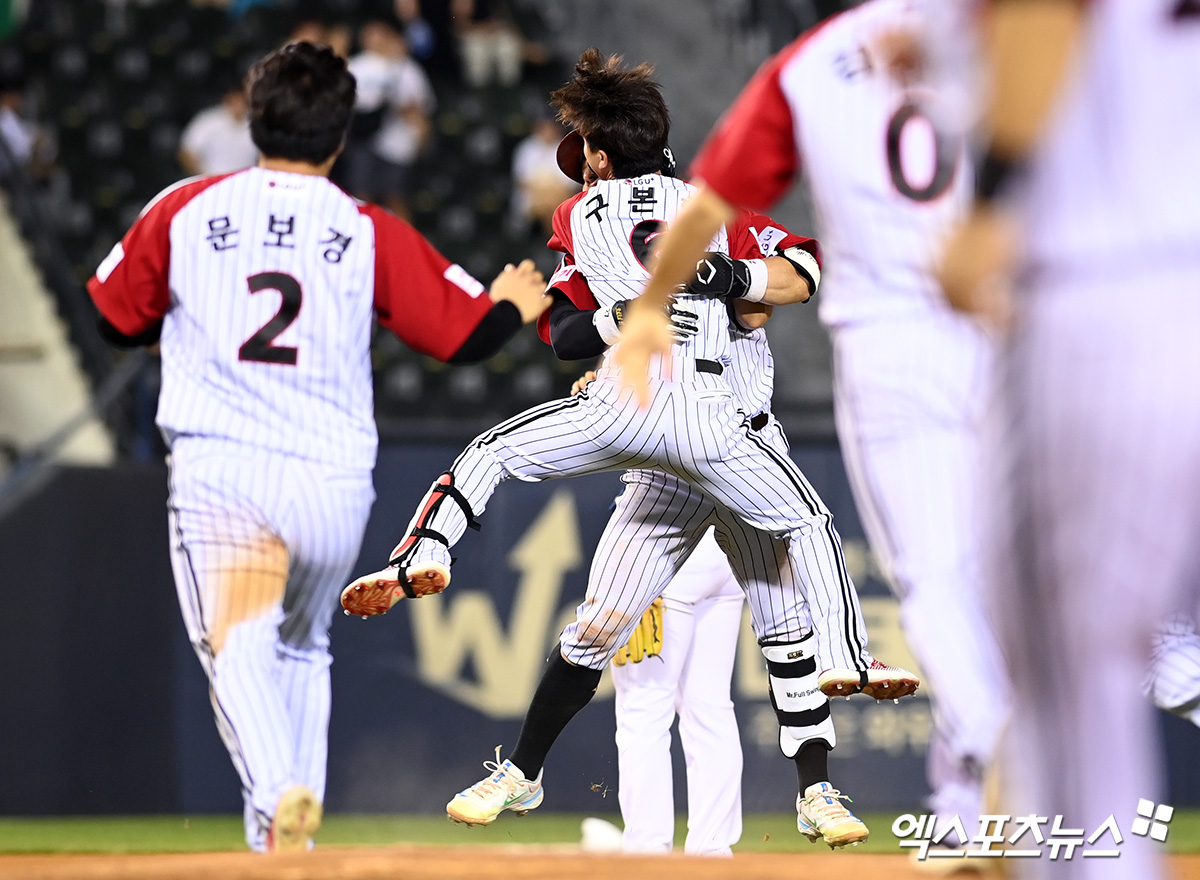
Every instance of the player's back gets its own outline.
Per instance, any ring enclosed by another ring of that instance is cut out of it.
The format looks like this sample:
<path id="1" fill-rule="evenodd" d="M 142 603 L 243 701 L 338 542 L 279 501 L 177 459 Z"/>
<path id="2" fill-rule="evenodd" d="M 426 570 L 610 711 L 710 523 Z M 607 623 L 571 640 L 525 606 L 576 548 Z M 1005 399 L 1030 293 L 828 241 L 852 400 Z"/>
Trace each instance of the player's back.
<path id="1" fill-rule="evenodd" d="M 1060 107 L 1032 161 L 1027 205 L 1029 255 L 1035 269 L 1070 267 L 1072 273 L 1093 272 L 1109 277 L 1125 274 L 1132 259 L 1142 268 L 1200 263 L 1200 2 L 1194 0 L 1097 0 L 1087 7 L 1088 19 L 1074 71 L 1061 98 Z"/>
<path id="2" fill-rule="evenodd" d="M 163 221 L 169 225 L 169 283 L 172 301 L 162 331 L 163 381 L 157 421 L 168 435 L 185 434 L 238 441 L 259 448 L 359 467 L 373 466 L 376 446 L 369 353 L 374 289 L 374 226 L 357 203 L 325 178 L 253 168 L 209 183 L 189 184 L 197 191 Z"/>
<path id="3" fill-rule="evenodd" d="M 570 248 L 576 264 L 587 279 L 598 304 L 607 307 L 620 300 L 633 299 L 642 293 L 649 275 L 646 265 L 655 247 L 655 240 L 678 213 L 683 203 L 696 190 L 690 183 L 667 176 L 652 173 L 638 178 L 600 180 L 570 203 Z M 673 347 L 675 357 L 728 362 L 729 354 L 728 318 L 724 302 L 718 298 L 679 296 L 698 316 L 699 329 L 694 337 Z M 723 227 L 709 249 L 728 252 L 728 237 Z"/>
<path id="4" fill-rule="evenodd" d="M 910 0 L 875 0 L 837 16 L 805 35 L 777 58 L 779 88 L 792 114 L 799 162 L 812 193 L 825 256 L 821 300 L 821 319 L 831 324 L 923 313 L 944 307 L 931 271 L 946 230 L 964 212 L 972 185 L 962 136 L 949 134 L 950 102 L 945 86 L 901 77 L 886 62 L 893 37 L 919 39 L 921 30 Z"/>

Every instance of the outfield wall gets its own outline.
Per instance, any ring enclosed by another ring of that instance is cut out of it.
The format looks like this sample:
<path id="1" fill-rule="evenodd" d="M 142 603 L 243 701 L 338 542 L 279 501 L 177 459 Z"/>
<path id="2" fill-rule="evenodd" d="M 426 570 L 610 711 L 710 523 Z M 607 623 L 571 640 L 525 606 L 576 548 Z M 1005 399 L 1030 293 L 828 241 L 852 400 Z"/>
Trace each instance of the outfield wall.
<path id="1" fill-rule="evenodd" d="M 0 524 L 0 652 L 4 699 L 0 703 L 0 815 L 239 811 L 238 783 L 215 732 L 202 673 L 183 632 L 169 571 L 163 468 L 123 466 L 109 469 L 66 469 L 47 489 Z M 470 532 L 458 546 L 453 585 L 446 594 L 401 607 L 385 618 L 364 621 L 337 615 L 333 631 L 334 716 L 331 725 L 327 806 L 332 811 L 437 812 L 455 791 L 481 777 L 497 743 L 510 750 L 545 657 L 584 591 L 588 562 L 620 483 L 613 474 L 566 481 L 502 486 L 486 513 L 482 532 Z M 928 701 L 918 698 L 883 704 L 860 698 L 833 704 L 840 742 L 830 763 L 834 777 L 861 810 L 915 810 L 924 794 L 923 757 L 929 734 Z M 548 809 L 600 813 L 617 811 L 611 685 L 606 675 L 597 698 L 571 724 L 546 765 Z M 874 651 L 894 663 L 911 663 L 897 623 L 896 607 L 871 566 L 836 449 L 822 446 L 793 450 L 793 456 L 833 511 L 863 603 Z M 745 751 L 744 804 L 746 811 L 788 810 L 794 797 L 794 773 L 779 753 L 760 655 L 745 626 L 733 685 Z M 358 571 L 372 570 L 385 560 L 421 495 L 459 450 L 446 445 L 383 449 L 376 475 L 378 496 Z M 1164 723 L 1171 759 L 1171 803 L 1200 805 L 1200 733 L 1173 718 Z M 684 804 L 681 760 L 676 756 L 677 804 Z"/>

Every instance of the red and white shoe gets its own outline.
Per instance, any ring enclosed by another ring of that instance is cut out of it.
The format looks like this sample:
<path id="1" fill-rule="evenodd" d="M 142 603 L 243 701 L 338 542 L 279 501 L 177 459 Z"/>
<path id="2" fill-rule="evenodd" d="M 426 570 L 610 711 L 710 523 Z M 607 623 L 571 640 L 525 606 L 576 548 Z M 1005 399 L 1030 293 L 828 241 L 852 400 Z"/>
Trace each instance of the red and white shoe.
<path id="1" fill-rule="evenodd" d="M 416 598 L 441 592 L 449 585 L 451 577 L 449 566 L 433 561 L 408 565 L 402 573 L 398 566 L 392 565 L 380 571 L 358 578 L 346 587 L 341 594 L 341 603 L 347 615 L 358 615 L 364 617 L 385 614 L 392 606 L 405 597 Z"/>
<path id="2" fill-rule="evenodd" d="M 865 673 L 856 670 L 836 668 L 826 670 L 818 677 L 818 687 L 828 697 L 848 697 L 857 692 L 879 700 L 900 698 L 915 693 L 920 685 L 920 678 L 906 669 L 885 665 L 877 659 L 873 659 Z"/>

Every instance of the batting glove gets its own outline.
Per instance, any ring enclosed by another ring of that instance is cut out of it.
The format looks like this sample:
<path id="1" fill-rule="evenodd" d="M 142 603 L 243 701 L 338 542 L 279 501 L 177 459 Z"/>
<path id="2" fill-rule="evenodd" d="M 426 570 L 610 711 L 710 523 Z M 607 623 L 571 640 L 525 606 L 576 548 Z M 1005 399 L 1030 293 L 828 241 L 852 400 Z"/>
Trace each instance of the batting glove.
<path id="1" fill-rule="evenodd" d="M 698 314 L 691 305 L 671 300 L 668 310 L 669 325 L 668 330 L 676 343 L 683 343 L 694 337 L 698 331 Z"/>

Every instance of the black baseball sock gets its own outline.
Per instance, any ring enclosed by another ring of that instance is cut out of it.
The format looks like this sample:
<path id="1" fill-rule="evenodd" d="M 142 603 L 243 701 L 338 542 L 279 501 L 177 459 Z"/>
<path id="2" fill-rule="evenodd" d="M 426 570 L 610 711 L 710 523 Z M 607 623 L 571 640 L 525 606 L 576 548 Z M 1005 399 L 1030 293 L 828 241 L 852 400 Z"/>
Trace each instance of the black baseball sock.
<path id="1" fill-rule="evenodd" d="M 799 784 L 802 793 L 811 785 L 829 780 L 827 761 L 829 750 L 828 744 L 823 740 L 813 740 L 804 744 L 797 753 L 794 758 L 798 774 Z"/>
<path id="2" fill-rule="evenodd" d="M 550 748 L 572 717 L 590 701 L 600 681 L 602 671 L 574 665 L 562 657 L 559 649 L 556 645 L 544 668 L 543 673 L 528 710 L 515 748 L 509 758 L 528 779 L 534 779 L 540 772 Z"/>

